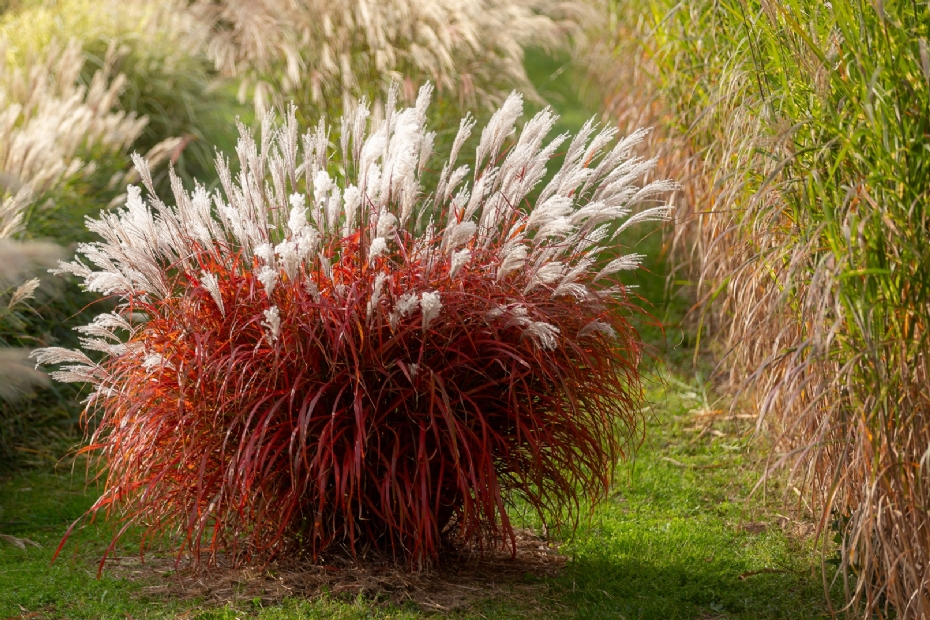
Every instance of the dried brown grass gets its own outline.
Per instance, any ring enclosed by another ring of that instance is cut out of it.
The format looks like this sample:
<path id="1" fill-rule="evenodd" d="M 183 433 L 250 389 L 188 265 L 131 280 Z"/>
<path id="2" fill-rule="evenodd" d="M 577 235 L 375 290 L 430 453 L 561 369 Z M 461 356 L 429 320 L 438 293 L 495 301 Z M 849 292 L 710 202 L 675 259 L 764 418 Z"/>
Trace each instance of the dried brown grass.
<path id="1" fill-rule="evenodd" d="M 619 30 L 608 35 L 608 64 L 599 64 L 598 75 L 614 73 L 612 111 L 622 123 L 644 115 L 668 129 L 657 136 L 664 156 L 657 170 L 682 181 L 671 240 L 680 273 L 690 274 L 695 294 L 694 322 L 718 361 L 718 383 L 756 411 L 758 427 L 773 441 L 765 476 L 785 469 L 802 495 L 786 497 L 787 502 L 814 506 L 826 561 L 833 552 L 833 534 L 840 534 L 839 571 L 824 566 L 825 588 L 833 578 L 843 581 L 849 612 L 915 618 L 930 616 L 930 528 L 927 520 L 930 492 L 925 470 L 930 464 L 930 409 L 926 314 L 920 301 L 921 274 L 912 249 L 921 247 L 920 236 L 901 223 L 891 196 L 864 171 L 842 164 L 846 195 L 830 189 L 822 161 L 798 152 L 800 124 L 776 112 L 756 73 L 752 46 L 719 39 L 720 15 L 696 3 L 659 16 L 656 22 L 640 19 L 632 5 L 618 16 Z M 882 300 L 865 293 L 875 283 L 859 270 L 875 255 L 909 275 Z M 809 75 L 812 90 L 828 96 L 830 74 L 803 45 L 791 59 Z M 762 3 L 760 22 L 777 31 L 782 18 L 774 5 Z M 818 210 L 835 210 L 834 220 L 818 216 Z M 850 123 L 850 136 L 860 129 Z"/>
<path id="2" fill-rule="evenodd" d="M 217 566 L 200 568 L 178 567 L 174 558 L 148 558 L 144 562 L 137 556 L 112 557 L 106 562 L 110 575 L 141 583 L 140 596 L 172 599 L 197 599 L 216 605 L 259 600 L 264 604 L 278 603 L 289 598 L 312 600 L 325 595 L 339 598 L 354 599 L 361 596 L 386 604 L 402 605 L 412 603 L 426 611 L 452 612 L 464 610 L 478 603 L 490 600 L 519 601 L 522 608 L 542 614 L 551 612 L 551 606 L 543 607 L 546 584 L 527 580 L 527 575 L 537 578 L 555 576 L 568 560 L 554 544 L 528 530 L 517 530 L 515 554 L 507 550 L 487 550 L 483 553 L 467 549 L 449 550 L 450 561 L 437 568 L 411 572 L 387 559 L 373 556 L 355 560 L 348 554 L 331 554 L 315 563 L 298 559 L 282 560 L 258 567 L 234 567 L 219 559 Z"/>

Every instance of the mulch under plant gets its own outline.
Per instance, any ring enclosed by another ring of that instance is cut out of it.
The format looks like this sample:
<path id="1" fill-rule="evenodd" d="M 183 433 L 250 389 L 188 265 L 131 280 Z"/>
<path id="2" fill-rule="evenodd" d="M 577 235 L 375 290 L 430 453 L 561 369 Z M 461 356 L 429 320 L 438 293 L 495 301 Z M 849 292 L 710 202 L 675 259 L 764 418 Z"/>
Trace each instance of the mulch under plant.
<path id="1" fill-rule="evenodd" d="M 312 598 L 327 595 L 350 599 L 360 596 L 386 604 L 400 605 L 413 603 L 425 610 L 449 611 L 466 608 L 478 602 L 504 598 L 538 603 L 546 586 L 539 579 L 556 575 L 568 560 L 555 544 L 529 530 L 516 530 L 516 555 L 509 548 L 480 551 L 473 549 L 450 550 L 439 566 L 417 572 L 407 571 L 389 559 L 369 558 L 358 561 L 347 555 L 325 557 L 316 563 L 304 562 L 292 558 L 278 560 L 259 567 L 233 567 L 221 556 L 213 566 L 177 566 L 174 557 L 126 556 L 107 558 L 106 570 L 112 576 L 144 583 L 138 595 L 148 598 L 200 599 L 207 603 L 220 604 L 260 600 L 262 604 L 275 603 L 287 598 Z"/>

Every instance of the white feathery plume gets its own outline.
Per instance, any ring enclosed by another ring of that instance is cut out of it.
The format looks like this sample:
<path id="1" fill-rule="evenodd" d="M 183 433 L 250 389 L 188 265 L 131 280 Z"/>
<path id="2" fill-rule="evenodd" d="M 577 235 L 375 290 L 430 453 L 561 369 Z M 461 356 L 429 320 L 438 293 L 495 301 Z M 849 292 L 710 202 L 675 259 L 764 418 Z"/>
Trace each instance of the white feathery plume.
<path id="1" fill-rule="evenodd" d="M 501 280 L 510 273 L 524 266 L 528 255 L 527 247 L 521 243 L 516 245 L 506 246 L 506 251 L 499 264 L 497 272 L 497 279 Z"/>
<path id="2" fill-rule="evenodd" d="M 467 249 L 464 249 L 459 251 L 453 252 L 452 258 L 449 271 L 449 277 L 454 278 L 462 267 L 468 264 L 471 258 L 471 251 Z"/>
<path id="3" fill-rule="evenodd" d="M 341 233 L 343 237 L 348 236 L 349 232 L 355 224 L 356 215 L 361 205 L 361 193 L 357 187 L 353 185 L 349 185 L 344 192 L 344 225 Z"/>
<path id="4" fill-rule="evenodd" d="M 466 267 L 513 295 L 544 300 L 569 296 L 579 303 L 598 303 L 625 292 L 613 275 L 634 268 L 642 257 L 633 253 L 606 262 L 602 259 L 617 231 L 638 222 L 667 219 L 669 207 L 653 207 L 655 198 L 673 185 L 663 181 L 641 184 L 656 162 L 629 156 L 639 134 L 610 148 L 615 130 L 598 130 L 591 122 L 570 142 L 564 164 L 533 206 L 525 204 L 545 175 L 546 165 L 566 136 L 545 142 L 555 120 L 548 109 L 529 119 L 520 135 L 512 139 L 523 106 L 520 95 L 510 96 L 485 129 L 471 166 L 458 166 L 457 157 L 475 121 L 463 120 L 451 156 L 440 166 L 424 161 L 432 153 L 433 138 L 425 123 L 429 89 L 422 91 L 419 107 L 398 110 L 388 105 L 377 122 L 366 105 L 349 111 L 341 125 L 346 129 L 341 154 L 331 152 L 328 127 L 322 123 L 301 137 L 295 135 L 296 111 L 291 108 L 282 128 L 266 119 L 258 141 L 243 126 L 236 151 L 239 173 L 234 176 L 226 159 L 217 158 L 220 187 L 210 197 L 200 185 L 190 193 L 177 182 L 174 207 L 155 196 L 148 170 L 143 161 L 135 162 L 149 195 L 144 199 L 139 188 L 129 188 L 125 206 L 87 221 L 102 241 L 80 245 L 75 259 L 56 270 L 76 275 L 87 289 L 123 297 L 122 308 L 87 327 L 88 345 L 110 357 L 137 354 L 117 346 L 131 324 L 136 342 L 146 323 L 129 317 L 131 300 L 144 299 L 149 308 L 183 293 L 192 281 L 200 282 L 224 316 L 232 314 L 219 269 L 228 269 L 261 284 L 263 336 L 275 342 L 288 307 L 280 296 L 295 290 L 308 293 L 316 304 L 344 304 L 356 284 L 368 287 L 367 315 L 372 326 L 381 315 L 394 331 L 419 309 L 422 331 L 433 325 L 461 281 L 454 281 Z M 507 302 L 487 317 L 515 328 L 542 350 L 551 350 L 567 337 L 542 311 Z M 99 366 L 82 354 L 43 348 L 36 357 L 41 364 L 73 363 L 59 372 L 64 380 L 93 380 L 100 395 L 107 389 L 106 364 Z M 421 173 L 442 168 L 440 183 L 426 188 Z M 407 291 L 398 297 L 386 283 L 403 283 Z M 357 283 L 345 279 L 356 272 Z"/>
<path id="5" fill-rule="evenodd" d="M 465 221 L 457 224 L 453 223 L 448 228 L 444 240 L 444 247 L 446 251 L 450 252 L 467 243 L 473 238 L 477 230 L 477 225 L 472 221 Z"/>
<path id="6" fill-rule="evenodd" d="M 261 324 L 264 327 L 268 330 L 272 342 L 276 341 L 280 333 L 281 318 L 279 309 L 276 305 L 264 311 L 264 319 Z"/>
<path id="7" fill-rule="evenodd" d="M 33 298 L 36 290 L 40 284 L 40 280 L 37 278 L 33 278 L 21 284 L 14 292 L 8 304 L 8 309 L 11 309 L 23 301 Z"/>
<path id="8" fill-rule="evenodd" d="M 174 368 L 172 364 L 166 360 L 161 354 L 155 353 L 149 353 L 144 355 L 141 364 L 144 369 L 150 372 L 159 369 L 173 370 Z"/>
<path id="9" fill-rule="evenodd" d="M 544 321 L 536 321 L 530 318 L 529 310 L 522 304 L 512 304 L 504 306 L 497 306 L 486 314 L 486 318 L 490 323 L 503 318 L 503 326 L 507 328 L 514 327 L 520 329 L 522 337 L 526 338 L 544 350 L 555 350 L 558 345 L 558 337 L 561 332 L 557 327 Z"/>
<path id="10" fill-rule="evenodd" d="M 634 215 L 625 221 L 617 230 L 616 234 L 619 234 L 631 226 L 637 224 L 650 221 L 667 221 L 675 210 L 673 206 L 668 205 L 666 206 L 656 207 L 644 210 Z M 674 189 L 678 185 L 670 185 Z"/>
<path id="11" fill-rule="evenodd" d="M 299 243 L 293 240 L 284 240 L 275 247 L 274 251 L 279 263 L 283 269 L 289 280 L 294 280 L 297 276 L 298 271 L 301 261 Z"/>
<path id="12" fill-rule="evenodd" d="M 560 331 L 558 328 L 548 323 L 539 321 L 531 321 L 524 330 L 523 335 L 531 340 L 544 350 L 555 350 L 558 345 L 558 338 Z"/>
<path id="13" fill-rule="evenodd" d="M 482 132 L 481 137 L 476 153 L 476 170 L 484 164 L 485 158 L 490 158 L 490 165 L 495 165 L 495 161 L 505 140 L 515 131 L 515 124 L 517 120 L 523 113 L 523 96 L 515 92 L 507 97 L 503 104 L 492 116 L 488 124 Z"/>
<path id="14" fill-rule="evenodd" d="M 266 265 L 259 270 L 257 274 L 257 278 L 261 283 L 268 297 L 270 298 L 278 281 L 279 276 L 278 271 L 271 267 Z"/>
<path id="15" fill-rule="evenodd" d="M 385 211 L 380 214 L 377 220 L 376 233 L 378 237 L 385 238 L 393 233 L 398 223 L 398 219 L 394 214 Z"/>
<path id="16" fill-rule="evenodd" d="M 387 251 L 387 245 L 385 239 L 382 237 L 377 237 L 373 239 L 369 248 L 369 262 L 373 262 L 378 257 Z"/>
<path id="17" fill-rule="evenodd" d="M 120 341 L 120 337 L 114 330 L 123 330 L 131 334 L 135 331 L 131 325 L 123 316 L 112 312 L 97 315 L 90 324 L 83 326 L 76 327 L 74 330 L 84 335 Z"/>
<path id="18" fill-rule="evenodd" d="M 289 196 L 289 203 L 291 206 L 288 222 L 288 227 L 292 235 L 296 237 L 301 235 L 308 225 L 307 219 L 305 195 L 294 193 Z"/>
<path id="19" fill-rule="evenodd" d="M 614 329 L 607 323 L 600 321 L 593 321 L 581 329 L 578 333 L 577 338 L 583 338 L 592 334 L 601 333 L 612 339 L 617 335 Z"/>
<path id="20" fill-rule="evenodd" d="M 535 272 L 524 289 L 524 294 L 528 293 L 534 290 L 535 288 L 553 283 L 561 278 L 564 272 L 565 268 L 562 262 L 554 261 L 552 262 L 544 262 Z"/>
<path id="21" fill-rule="evenodd" d="M 593 280 L 595 282 L 603 278 L 614 274 L 620 271 L 629 270 L 633 270 L 639 267 L 644 256 L 641 254 L 628 254 L 613 260 L 600 270 Z"/>
<path id="22" fill-rule="evenodd" d="M 566 296 L 573 296 L 579 300 L 583 300 L 588 296 L 589 288 L 578 281 L 587 275 L 590 267 L 594 262 L 593 258 L 589 257 L 581 260 L 565 273 L 560 280 L 558 285 L 552 293 L 551 297 Z"/>
<path id="23" fill-rule="evenodd" d="M 415 292 L 406 292 L 395 302 L 394 307 L 389 315 L 389 323 L 392 329 L 396 329 L 401 319 L 405 318 L 414 312 L 419 307 L 420 301 Z"/>
<path id="24" fill-rule="evenodd" d="M 37 364 L 42 365 L 51 365 L 63 363 L 76 363 L 91 366 L 95 365 L 86 354 L 78 350 L 67 349 L 60 347 L 46 347 L 34 351 L 30 356 L 35 359 Z"/>
<path id="25" fill-rule="evenodd" d="M 367 319 L 370 321 L 373 314 L 381 299 L 383 286 L 388 279 L 388 275 L 384 273 L 379 273 L 375 278 L 370 298 L 367 305 Z"/>
<path id="26" fill-rule="evenodd" d="M 432 321 L 440 314 L 442 307 L 439 291 L 432 292 L 423 292 L 420 297 L 420 306 L 422 317 L 422 327 L 424 331 L 427 330 Z"/>
<path id="27" fill-rule="evenodd" d="M 217 277 L 213 274 L 206 272 L 202 272 L 200 280 L 201 284 L 215 302 L 222 315 L 225 315 L 225 309 Z"/>
<path id="28" fill-rule="evenodd" d="M 269 243 L 262 243 L 254 248 L 254 255 L 262 260 L 266 266 L 274 268 L 275 263 L 275 253 L 274 246 Z"/>
<path id="29" fill-rule="evenodd" d="M 78 339 L 83 349 L 93 351 L 103 352 L 112 357 L 118 357 L 129 350 L 126 344 L 109 342 L 107 340 L 98 338 L 85 338 L 83 337 Z"/>

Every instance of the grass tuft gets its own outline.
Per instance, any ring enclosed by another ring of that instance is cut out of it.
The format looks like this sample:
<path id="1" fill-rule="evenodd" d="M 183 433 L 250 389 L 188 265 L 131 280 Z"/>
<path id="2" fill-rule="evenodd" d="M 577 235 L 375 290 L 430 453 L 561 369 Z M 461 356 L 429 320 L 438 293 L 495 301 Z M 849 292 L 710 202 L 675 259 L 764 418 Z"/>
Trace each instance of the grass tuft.
<path id="1" fill-rule="evenodd" d="M 532 204 L 523 201 L 546 174 L 546 165 L 566 135 L 544 142 L 556 119 L 548 109 L 530 119 L 514 141 L 508 140 L 522 111 L 522 97 L 512 95 L 481 132 L 472 182 L 455 158 L 475 123 L 466 117 L 436 187 L 423 188 L 418 175 L 429 167 L 434 134 L 424 129 L 430 88 L 423 88 L 415 108 L 393 109 L 367 133 L 369 110 L 361 106 L 343 120 L 341 168 L 333 180 L 324 124 L 299 139 L 294 111 L 279 128 L 266 119 L 258 144 L 244 131 L 237 150 L 242 171 L 234 181 L 224 160 L 217 164 L 224 195 L 215 194 L 216 217 L 203 187 L 188 194 L 175 178 L 175 208 L 157 199 L 147 168 L 137 160 L 151 203 L 132 187 L 126 209 L 88 223 L 105 240 L 79 249 L 85 257 L 62 268 L 82 278 L 86 288 L 119 298 L 119 307 L 82 328 L 84 350 L 105 354 L 99 363 L 79 351 L 50 348 L 36 352 L 40 363 L 65 363 L 55 378 L 93 384 L 87 416 L 97 424 L 86 452 L 99 453 L 107 471 L 107 490 L 90 512 L 105 511 L 126 523 L 145 522 L 153 536 L 171 531 L 179 553 L 228 553 L 238 561 L 281 555 L 297 547 L 314 557 L 336 545 L 362 555 L 368 547 L 418 567 L 438 558 L 446 544 L 515 545 L 507 508 L 518 496 L 555 525 L 576 520 L 584 501 L 595 501 L 608 491 L 614 463 L 635 445 L 640 432 L 639 338 L 626 317 L 632 307 L 617 275 L 636 268 L 640 255 L 605 256 L 609 241 L 629 226 L 665 217 L 667 207 L 631 208 L 655 202 L 671 185 L 667 182 L 637 183 L 653 164 L 629 155 L 641 132 L 610 146 L 615 132 L 586 124 L 570 143 L 560 168 Z"/>

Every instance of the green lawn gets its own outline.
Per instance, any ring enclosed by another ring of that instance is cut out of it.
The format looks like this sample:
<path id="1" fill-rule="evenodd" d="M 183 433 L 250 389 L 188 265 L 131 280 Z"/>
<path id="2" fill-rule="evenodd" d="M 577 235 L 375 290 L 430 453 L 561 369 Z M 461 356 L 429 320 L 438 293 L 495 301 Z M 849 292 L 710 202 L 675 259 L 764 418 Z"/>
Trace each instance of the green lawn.
<path id="1" fill-rule="evenodd" d="M 672 377 L 650 386 L 649 436 L 634 461 L 621 465 L 616 491 L 559 551 L 570 558 L 557 576 L 528 575 L 490 589 L 491 600 L 474 602 L 455 617 L 682 618 L 815 618 L 827 613 L 817 555 L 808 540 L 797 535 L 810 527 L 779 516 L 780 495 L 773 493 L 768 507 L 757 497 L 746 500 L 759 471 L 743 439 L 753 422 L 705 408 L 700 386 L 690 387 Z M 374 591 L 359 599 L 354 591 L 342 596 L 320 593 L 309 601 L 262 602 L 251 594 L 225 607 L 195 599 L 175 601 L 171 595 L 151 594 L 151 586 L 174 578 L 149 576 L 139 583 L 106 575 L 96 580 L 96 564 L 112 532 L 106 525 L 93 525 L 73 536 L 54 565 L 48 562 L 66 526 L 92 502 L 93 492 L 84 490 L 82 473 L 29 471 L 4 480 L 0 490 L 2 532 L 40 543 L 41 547 L 22 550 L 8 544 L 0 547 L 0 617 L 93 618 L 172 618 L 184 612 L 194 618 L 419 617 L 432 613 L 428 606 L 396 606 Z M 120 551 L 121 556 L 134 554 L 131 544 Z"/>
<path id="2" fill-rule="evenodd" d="M 93 502 L 94 488 L 85 489 L 83 470 L 33 468 L 0 480 L 0 533 L 39 543 L 22 549 L 0 541 L 0 618 L 418 618 L 439 613 L 464 618 L 543 617 L 653 619 L 699 618 L 794 619 L 829 616 L 820 571 L 820 556 L 808 534 L 812 525 L 798 522 L 783 507 L 781 492 L 770 487 L 767 504 L 759 493 L 747 499 L 759 476 L 761 446 L 750 443 L 754 422 L 708 400 L 701 382 L 686 371 L 652 370 L 648 384 L 647 438 L 634 459 L 620 464 L 615 492 L 573 534 L 555 534 L 566 563 L 554 574 L 515 570 L 487 570 L 482 580 L 468 582 L 467 604 L 447 612 L 449 605 L 397 601 L 404 599 L 404 580 L 398 579 L 388 588 L 309 589 L 303 597 L 275 598 L 247 583 L 231 584 L 224 597 L 178 599 L 171 564 L 156 556 L 154 568 L 138 579 L 119 577 L 130 571 L 109 569 L 100 580 L 95 578 L 97 564 L 113 530 L 100 522 L 76 533 L 53 565 L 49 561 L 66 527 Z M 671 368 L 690 368 L 686 333 L 676 325 L 682 314 L 683 300 L 664 301 L 663 263 L 654 260 L 650 268 L 635 275 L 649 312 L 666 325 L 665 331 L 644 321 L 641 330 L 654 347 L 654 357 L 673 361 Z M 528 58 L 538 88 L 564 116 L 557 130 L 576 130 L 594 111 L 577 97 L 570 67 L 536 53 Z M 660 236 L 655 231 L 636 249 L 653 257 L 662 255 Z M 448 578 L 433 587 L 438 594 L 461 586 Z M 132 544 L 117 549 L 119 556 L 133 556 Z M 215 575 L 201 578 L 208 585 Z"/>

